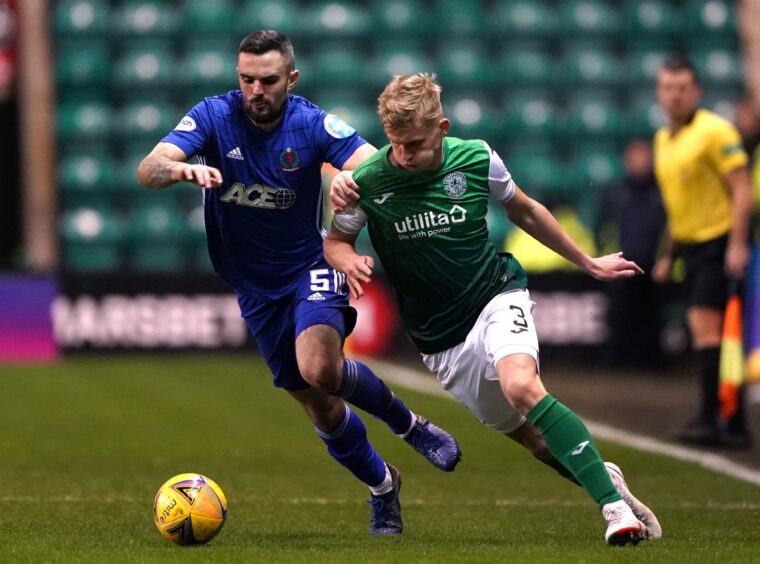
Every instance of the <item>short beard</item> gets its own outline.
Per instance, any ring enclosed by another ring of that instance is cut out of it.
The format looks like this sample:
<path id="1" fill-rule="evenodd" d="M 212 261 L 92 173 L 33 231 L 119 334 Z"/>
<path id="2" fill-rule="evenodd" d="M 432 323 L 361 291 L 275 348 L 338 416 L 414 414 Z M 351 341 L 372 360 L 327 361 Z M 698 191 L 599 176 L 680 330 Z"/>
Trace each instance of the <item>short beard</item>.
<path id="1" fill-rule="evenodd" d="M 280 108 L 272 108 L 262 113 L 258 114 L 253 111 L 247 103 L 245 109 L 246 113 L 253 123 L 258 126 L 262 126 L 264 128 L 270 127 L 277 123 L 283 115 L 286 103 L 285 100 Z"/>

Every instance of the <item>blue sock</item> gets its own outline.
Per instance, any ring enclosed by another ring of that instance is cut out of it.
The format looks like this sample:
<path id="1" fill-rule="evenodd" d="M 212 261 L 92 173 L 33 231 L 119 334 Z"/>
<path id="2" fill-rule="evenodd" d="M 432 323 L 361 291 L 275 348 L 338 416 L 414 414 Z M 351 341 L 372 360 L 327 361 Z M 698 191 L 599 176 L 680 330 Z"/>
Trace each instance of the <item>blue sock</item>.
<path id="1" fill-rule="evenodd" d="M 326 432 L 316 428 L 317 433 L 327 446 L 329 454 L 361 481 L 371 487 L 377 486 L 382 483 L 386 475 L 385 463 L 369 442 L 367 437 L 366 428 L 360 418 L 346 405 L 346 412 L 345 417 L 338 427 L 330 432 Z"/>
<path id="2" fill-rule="evenodd" d="M 407 433 L 411 427 L 413 420 L 413 416 L 411 412 L 400 399 L 396 397 L 383 381 L 367 366 L 359 362 L 348 359 L 344 361 L 341 385 L 336 394 L 342 398 L 386 423 L 395 434 L 401 435 Z"/>

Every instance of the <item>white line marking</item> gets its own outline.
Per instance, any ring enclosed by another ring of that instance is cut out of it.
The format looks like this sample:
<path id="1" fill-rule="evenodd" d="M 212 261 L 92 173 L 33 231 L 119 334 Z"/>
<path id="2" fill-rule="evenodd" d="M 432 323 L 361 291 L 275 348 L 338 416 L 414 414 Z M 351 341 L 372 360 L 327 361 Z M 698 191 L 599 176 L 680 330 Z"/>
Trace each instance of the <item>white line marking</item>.
<path id="1" fill-rule="evenodd" d="M 683 461 L 694 463 L 715 472 L 760 486 L 760 472 L 744 465 L 738 464 L 723 456 L 677 445 L 596 422 L 584 418 L 584 422 L 594 437 L 618 443 L 641 451 L 653 453 Z M 441 388 L 440 384 L 434 377 L 426 375 L 421 371 L 407 368 L 388 362 L 372 359 L 361 359 L 364 363 L 372 367 L 386 381 L 418 392 L 454 400 L 453 396 Z"/>

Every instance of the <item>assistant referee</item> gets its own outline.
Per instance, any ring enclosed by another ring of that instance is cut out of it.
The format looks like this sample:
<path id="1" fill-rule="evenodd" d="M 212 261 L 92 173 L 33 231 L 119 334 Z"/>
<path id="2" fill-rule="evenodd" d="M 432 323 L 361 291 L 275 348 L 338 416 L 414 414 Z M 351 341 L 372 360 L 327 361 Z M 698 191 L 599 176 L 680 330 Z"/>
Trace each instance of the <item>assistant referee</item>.
<path id="1" fill-rule="evenodd" d="M 692 343 L 698 358 L 701 397 L 698 415 L 675 435 L 682 441 L 705 445 L 750 446 L 742 407 L 723 429 L 718 426 L 718 395 L 721 333 L 729 279 L 742 280 L 750 259 L 749 228 L 752 205 L 752 193 L 747 164 L 748 160 L 738 132 L 731 123 L 713 112 L 698 107 L 701 92 L 695 67 L 684 57 L 671 57 L 660 68 L 657 79 L 657 98 L 667 117 L 667 125 L 657 131 L 654 141 L 655 172 L 668 218 L 667 234 L 662 253 L 653 267 L 652 275 L 655 281 L 664 282 L 670 278 L 674 257 L 681 256 L 685 262 L 688 293 L 687 319 Z"/>

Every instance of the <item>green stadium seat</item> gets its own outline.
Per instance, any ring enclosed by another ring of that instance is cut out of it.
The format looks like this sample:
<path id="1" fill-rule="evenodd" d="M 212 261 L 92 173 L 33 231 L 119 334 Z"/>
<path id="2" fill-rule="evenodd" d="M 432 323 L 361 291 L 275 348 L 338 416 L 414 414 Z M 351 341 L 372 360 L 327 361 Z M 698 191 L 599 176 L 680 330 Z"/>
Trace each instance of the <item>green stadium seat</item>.
<path id="1" fill-rule="evenodd" d="M 488 227 L 489 240 L 499 252 L 504 246 L 504 241 L 507 235 L 515 226 L 509 220 L 503 207 L 493 201 L 489 201 L 486 219 Z"/>
<path id="2" fill-rule="evenodd" d="M 130 265 L 138 270 L 147 271 L 175 271 L 185 267 L 186 259 L 184 249 L 185 241 L 190 234 L 188 228 L 182 215 L 172 203 L 166 204 L 160 204 L 156 202 L 151 205 L 143 204 L 137 206 L 132 210 L 129 221 L 129 231 L 131 244 L 130 253 Z"/>
<path id="3" fill-rule="evenodd" d="M 114 133 L 133 142 L 144 140 L 147 143 L 155 144 L 175 126 L 181 115 L 175 108 L 159 101 L 135 101 L 129 103 L 120 111 L 118 119 L 119 127 Z"/>
<path id="4" fill-rule="evenodd" d="M 324 0 L 309 3 L 307 8 L 302 9 L 298 17 L 298 33 L 306 35 L 311 38 L 319 40 L 314 49 L 319 50 L 319 43 L 324 37 L 333 40 L 344 38 L 358 38 L 366 36 L 372 25 L 371 17 L 369 11 L 362 6 L 358 6 L 353 2 L 346 0 Z"/>
<path id="5" fill-rule="evenodd" d="M 446 89 L 463 88 L 471 91 L 473 87 L 482 88 L 488 88 L 495 83 L 494 67 L 490 61 L 488 53 L 484 47 L 477 43 L 453 42 L 439 43 L 437 71 L 440 82 Z"/>
<path id="6" fill-rule="evenodd" d="M 173 55 L 166 43 L 145 41 L 138 45 L 125 51 L 115 60 L 112 75 L 112 82 L 120 94 L 127 96 L 134 93 L 143 94 L 150 89 L 163 89 L 172 84 L 176 66 Z"/>
<path id="7" fill-rule="evenodd" d="M 430 72 L 434 67 L 434 63 L 419 44 L 412 42 L 392 41 L 394 42 L 375 42 L 374 47 L 374 52 L 367 60 L 365 75 L 365 83 L 375 91 L 375 97 L 380 94 L 381 90 L 394 75 L 407 75 L 422 72 Z"/>
<path id="8" fill-rule="evenodd" d="M 58 106 L 57 121 L 57 133 L 62 140 L 79 139 L 92 139 L 97 138 L 105 140 L 110 132 L 111 124 L 111 107 L 105 103 L 94 101 L 79 103 L 68 102 Z"/>
<path id="9" fill-rule="evenodd" d="M 182 31 L 196 36 L 214 36 L 225 37 L 237 26 L 239 18 L 236 4 L 229 0 L 185 0 L 181 21 Z"/>
<path id="10" fill-rule="evenodd" d="M 620 60 L 614 55 L 606 44 L 596 43 L 594 44 L 573 44 L 565 51 L 558 67 L 558 73 L 569 85 L 614 85 L 620 83 L 624 77 L 623 66 Z"/>
<path id="11" fill-rule="evenodd" d="M 329 113 L 335 114 L 352 127 L 358 131 L 359 135 L 376 146 L 383 146 L 387 142 L 377 114 L 373 98 L 360 96 L 351 92 L 331 90 L 322 90 L 315 100 L 319 106 Z"/>
<path id="12" fill-rule="evenodd" d="M 472 139 L 477 138 L 486 140 L 490 144 L 497 144 L 497 138 L 502 132 L 498 118 L 498 114 L 492 104 L 481 96 L 467 96 L 460 93 L 448 94 L 444 89 L 443 98 L 444 113 L 451 119 L 450 135 L 465 139 Z"/>
<path id="13" fill-rule="evenodd" d="M 88 152 L 64 155 L 59 159 L 57 173 L 57 184 L 59 188 L 64 208 L 70 209 L 82 206 L 103 205 L 113 204 L 112 197 L 115 184 L 115 168 L 112 159 L 107 155 Z"/>
<path id="14" fill-rule="evenodd" d="M 109 3 L 103 0 L 62 0 L 56 3 L 53 21 L 53 26 L 57 37 L 79 37 L 89 39 L 106 35 L 108 31 L 109 9 Z"/>
<path id="15" fill-rule="evenodd" d="M 335 86 L 352 86 L 356 84 L 357 77 L 361 77 L 365 70 L 365 63 L 360 51 L 358 51 L 355 45 L 342 43 L 344 44 L 327 44 L 314 51 L 309 73 L 309 83 L 317 88 L 329 88 Z"/>
<path id="16" fill-rule="evenodd" d="M 623 170 L 620 155 L 616 148 L 609 148 L 605 145 L 595 148 L 579 148 L 576 152 L 571 163 L 570 174 L 575 183 L 576 192 L 581 191 L 595 191 L 602 190 L 619 181 L 622 176 Z"/>
<path id="17" fill-rule="evenodd" d="M 389 0 L 384 2 L 373 2 L 372 7 L 372 26 L 369 32 L 379 38 L 386 38 L 390 36 L 395 36 L 400 38 L 411 37 L 427 37 L 433 29 L 433 20 L 428 17 L 420 0 Z"/>
<path id="18" fill-rule="evenodd" d="M 498 74 L 497 81 L 509 88 L 514 88 L 528 86 L 549 86 L 554 84 L 556 80 L 556 64 L 549 50 L 541 44 L 522 43 L 507 46 L 498 58 L 495 65 Z"/>
<path id="19" fill-rule="evenodd" d="M 504 158 L 505 163 L 515 182 L 519 186 L 540 200 L 562 192 L 566 183 L 567 174 L 562 162 L 551 153 L 520 150 L 515 152 Z"/>
<path id="20" fill-rule="evenodd" d="M 64 265 L 66 269 L 75 271 L 88 272 L 94 272 L 113 271 L 122 266 L 121 246 L 125 233 L 123 225 L 120 219 L 112 209 L 106 208 L 85 207 L 66 211 L 59 217 L 59 231 L 62 241 Z"/>
<path id="21" fill-rule="evenodd" d="M 298 30 L 297 18 L 292 16 L 300 11 L 296 3 L 289 0 L 244 0 L 240 12 L 236 27 L 240 39 L 259 29 L 276 29 L 290 37 Z"/>
<path id="22" fill-rule="evenodd" d="M 627 134 L 633 137 L 637 137 L 651 138 L 657 129 L 666 123 L 664 112 L 652 93 L 646 95 L 634 100 L 630 108 L 627 113 L 628 118 L 625 130 Z"/>
<path id="23" fill-rule="evenodd" d="M 725 34 L 735 36 L 737 32 L 736 10 L 735 3 L 727 0 L 692 0 L 685 5 L 684 12 L 689 32 L 702 37 L 712 35 Z"/>
<path id="24" fill-rule="evenodd" d="M 65 89 L 83 87 L 90 89 L 103 88 L 108 84 L 110 72 L 109 50 L 108 45 L 102 42 L 82 41 L 72 41 L 64 43 L 58 47 L 56 61 L 56 79 L 60 88 Z"/>
<path id="25" fill-rule="evenodd" d="M 586 37 L 618 34 L 621 30 L 621 19 L 618 11 L 612 4 L 599 0 L 564 0 L 560 7 L 560 17 L 565 33 L 573 37 Z"/>
<path id="26" fill-rule="evenodd" d="M 558 118 L 556 106 L 548 96 L 539 93 L 512 96 L 508 94 L 504 108 L 504 132 L 511 137 L 523 138 L 528 137 L 549 139 L 554 136 Z"/>
<path id="27" fill-rule="evenodd" d="M 703 85 L 708 88 L 713 85 L 730 87 L 740 85 L 744 77 L 742 64 L 739 56 L 736 51 L 720 48 L 697 49 L 690 55 Z"/>
<path id="28" fill-rule="evenodd" d="M 175 5 L 167 0 L 127 0 L 114 9 L 111 16 L 112 28 L 118 34 L 122 36 L 135 36 L 154 37 L 160 35 L 164 36 L 171 35 L 179 31 L 179 13 Z"/>
<path id="29" fill-rule="evenodd" d="M 568 104 L 566 119 L 564 125 L 564 134 L 572 144 L 577 139 L 585 139 L 602 138 L 607 140 L 614 139 L 623 132 L 622 113 L 617 104 L 602 96 L 586 95 L 579 95 Z"/>
<path id="30" fill-rule="evenodd" d="M 632 48 L 628 50 L 626 69 L 628 83 L 632 86 L 645 85 L 653 85 L 656 81 L 658 72 L 664 62 L 671 54 L 671 52 L 657 47 L 645 47 L 641 48 Z"/>
<path id="31" fill-rule="evenodd" d="M 478 38 L 482 37 L 488 32 L 489 27 L 484 3 L 480 0 L 439 0 L 436 4 L 434 17 L 436 30 L 439 36 L 444 38 L 448 41 L 463 37 Z"/>
<path id="32" fill-rule="evenodd" d="M 186 98 L 190 99 L 187 105 L 194 105 L 206 96 L 213 96 L 238 88 L 236 51 L 226 45 L 220 46 L 194 46 L 182 55 L 180 63 L 180 78 Z"/>
<path id="33" fill-rule="evenodd" d="M 542 0 L 517 0 L 506 2 L 499 2 L 490 24 L 491 31 L 500 32 L 504 37 L 518 37 L 539 38 L 551 36 L 557 33 L 559 28 L 559 22 L 556 12 Z"/>
<path id="34" fill-rule="evenodd" d="M 623 14 L 626 30 L 630 36 L 638 38 L 649 36 L 659 37 L 663 35 L 668 36 L 676 35 L 682 32 L 684 27 L 681 23 L 680 10 L 674 3 L 664 0 L 627 0 L 623 7 Z"/>
<path id="35" fill-rule="evenodd" d="M 189 212 L 186 217 L 186 225 L 188 230 L 190 241 L 188 246 L 190 265 L 197 270 L 209 272 L 213 270 L 209 256 L 205 228 L 205 224 L 204 209 L 203 205 L 195 205 Z"/>

